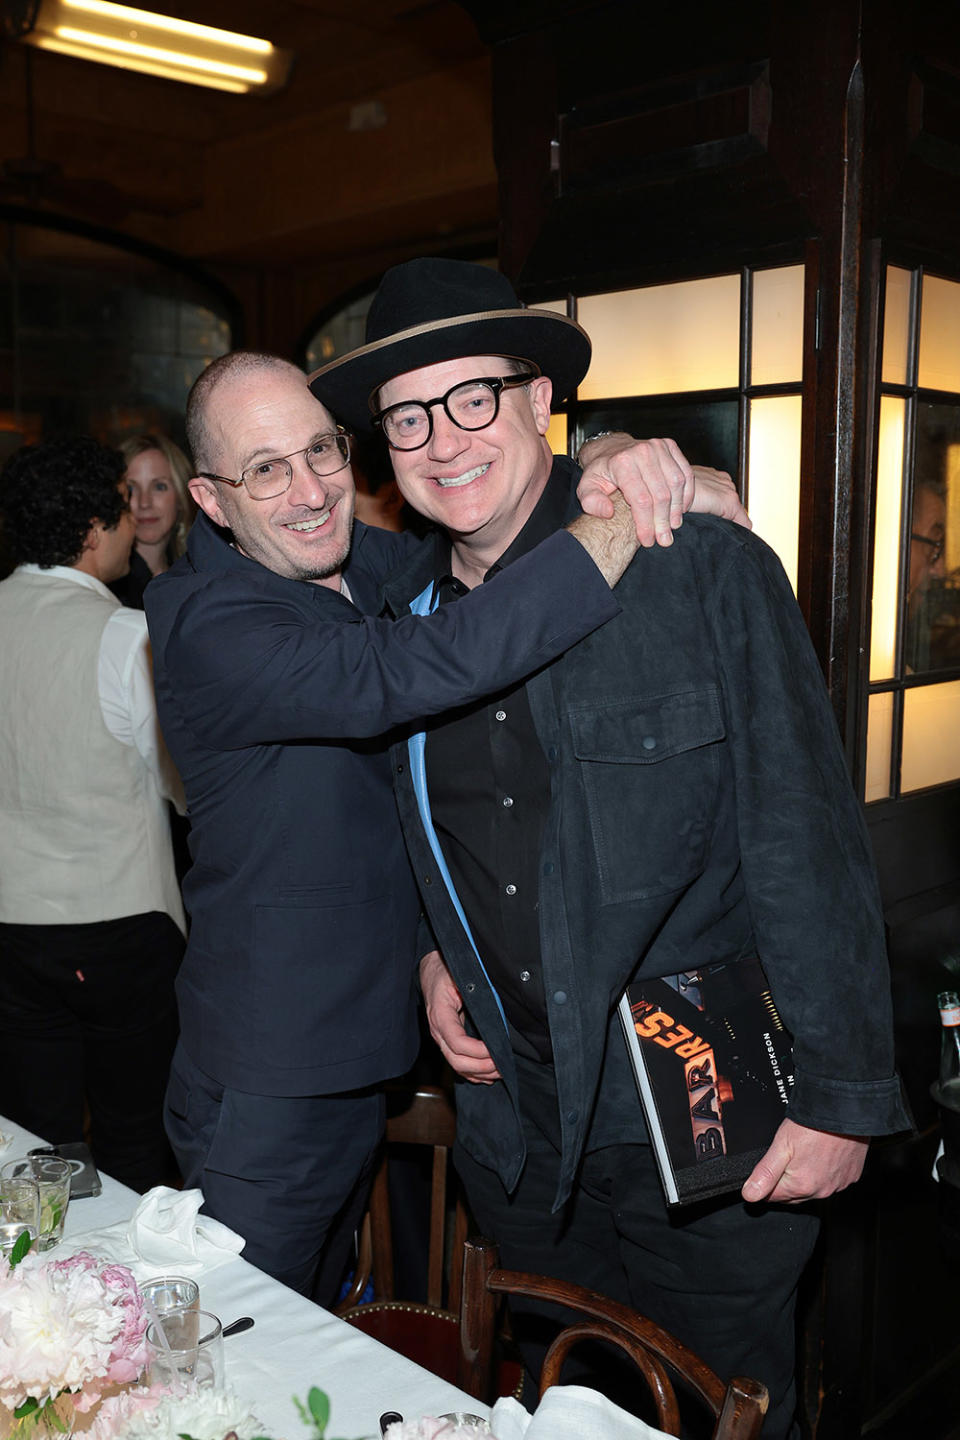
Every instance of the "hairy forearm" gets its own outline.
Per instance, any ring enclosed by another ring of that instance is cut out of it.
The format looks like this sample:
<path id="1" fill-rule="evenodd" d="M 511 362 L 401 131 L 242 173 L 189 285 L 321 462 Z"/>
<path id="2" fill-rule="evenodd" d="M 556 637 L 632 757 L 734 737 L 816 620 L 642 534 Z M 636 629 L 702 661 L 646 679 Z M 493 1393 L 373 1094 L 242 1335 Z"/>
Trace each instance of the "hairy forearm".
<path id="1" fill-rule="evenodd" d="M 611 587 L 616 585 L 639 548 L 631 511 L 618 491 L 611 496 L 614 506 L 613 519 L 604 519 L 587 515 L 580 516 L 567 527 L 569 531 L 587 551 Z"/>

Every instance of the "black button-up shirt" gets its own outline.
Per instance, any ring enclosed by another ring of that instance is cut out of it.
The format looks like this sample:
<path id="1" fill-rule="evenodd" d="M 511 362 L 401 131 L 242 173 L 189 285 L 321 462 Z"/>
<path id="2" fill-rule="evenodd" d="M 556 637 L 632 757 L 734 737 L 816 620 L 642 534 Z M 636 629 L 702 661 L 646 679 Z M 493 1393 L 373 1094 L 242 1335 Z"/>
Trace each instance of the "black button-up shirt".
<path id="1" fill-rule="evenodd" d="M 550 800 L 550 770 L 537 736 L 523 683 L 428 727 L 425 753 L 428 788 L 434 825 L 481 958 L 502 1002 L 517 1053 L 543 1062 L 551 1059 L 539 935 L 538 876 L 543 827 Z M 567 481 L 554 473 L 523 530 L 484 576 L 485 581 L 563 526 L 569 502 Z M 469 592 L 452 574 L 450 539 L 438 534 L 435 591 L 440 604 L 449 603 Z"/>

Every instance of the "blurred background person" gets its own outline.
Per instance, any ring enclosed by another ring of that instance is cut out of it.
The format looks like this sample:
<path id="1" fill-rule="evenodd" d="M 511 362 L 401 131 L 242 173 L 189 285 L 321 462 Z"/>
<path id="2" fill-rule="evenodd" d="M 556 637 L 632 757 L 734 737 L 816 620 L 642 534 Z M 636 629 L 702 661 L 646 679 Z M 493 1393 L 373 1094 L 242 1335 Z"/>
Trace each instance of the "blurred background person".
<path id="1" fill-rule="evenodd" d="M 174 442 L 160 434 L 143 434 L 122 441 L 117 448 L 127 462 L 125 475 L 135 527 L 135 540 L 128 573 L 109 587 L 125 606 L 143 610 L 143 590 L 154 576 L 166 570 L 185 551 L 187 535 L 197 510 L 186 486 L 192 472 L 186 456 Z"/>
<path id="2" fill-rule="evenodd" d="M 176 1034 L 174 980 L 184 947 L 184 915 L 174 870 L 165 797 L 183 804 L 182 790 L 161 738 L 156 716 L 145 615 L 123 607 L 107 587 L 127 571 L 135 528 L 127 497 L 124 457 L 85 437 L 20 448 L 0 471 L 0 519 L 16 568 L 0 585 L 0 1110 L 54 1144 L 83 1138 L 85 1100 L 89 1107 L 93 1153 L 100 1166 L 139 1191 L 171 1177 L 172 1161 L 162 1127 L 161 1104 Z"/>

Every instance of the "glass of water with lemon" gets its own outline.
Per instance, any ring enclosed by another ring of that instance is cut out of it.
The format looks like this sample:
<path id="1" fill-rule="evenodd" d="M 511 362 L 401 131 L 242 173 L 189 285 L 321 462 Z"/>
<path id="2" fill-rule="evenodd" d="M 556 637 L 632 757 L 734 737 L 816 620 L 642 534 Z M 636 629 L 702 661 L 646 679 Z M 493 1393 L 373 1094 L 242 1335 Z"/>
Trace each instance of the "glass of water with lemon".
<path id="1" fill-rule="evenodd" d="M 19 1180 L 32 1180 L 37 1186 L 39 1212 L 34 1250 L 47 1251 L 61 1241 L 69 1199 L 72 1168 L 70 1162 L 59 1157 L 47 1155 L 31 1155 L 19 1160 L 10 1161 L 0 1169 L 0 1185 Z"/>

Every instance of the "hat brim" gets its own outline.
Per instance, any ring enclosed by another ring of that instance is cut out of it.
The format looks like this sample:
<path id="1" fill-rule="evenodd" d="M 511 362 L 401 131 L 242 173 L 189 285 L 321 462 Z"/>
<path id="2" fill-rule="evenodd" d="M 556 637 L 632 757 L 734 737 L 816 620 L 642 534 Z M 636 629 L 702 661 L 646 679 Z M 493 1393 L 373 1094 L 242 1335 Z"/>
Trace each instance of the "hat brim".
<path id="1" fill-rule="evenodd" d="M 371 401 L 381 386 L 397 376 L 425 366 L 473 355 L 498 355 L 532 362 L 552 381 L 554 403 L 564 399 L 576 388 L 588 369 L 592 350 L 588 335 L 574 320 L 539 309 L 511 309 L 458 316 L 423 324 L 369 343 L 313 372 L 307 379 L 313 395 L 341 422 L 355 429 L 371 428 Z"/>

